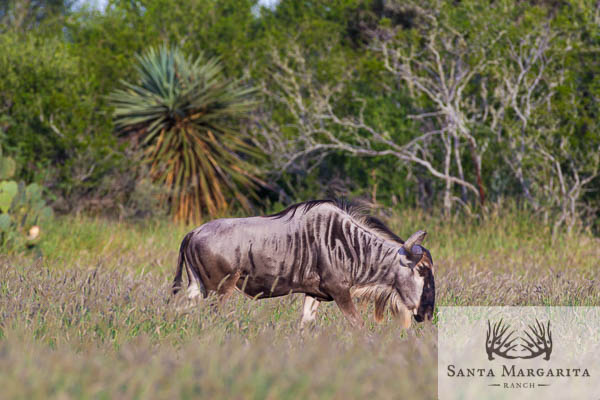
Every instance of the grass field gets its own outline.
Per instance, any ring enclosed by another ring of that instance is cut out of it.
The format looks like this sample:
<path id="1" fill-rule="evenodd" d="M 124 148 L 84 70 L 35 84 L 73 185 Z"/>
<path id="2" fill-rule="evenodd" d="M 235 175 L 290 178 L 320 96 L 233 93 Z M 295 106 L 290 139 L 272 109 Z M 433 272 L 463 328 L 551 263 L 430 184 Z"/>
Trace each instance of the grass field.
<path id="1" fill-rule="evenodd" d="M 188 398 L 265 399 L 430 398 L 436 398 L 436 325 L 429 323 L 417 325 L 404 333 L 390 316 L 380 326 L 373 323 L 371 306 L 362 311 L 368 327 L 365 332 L 352 332 L 334 303 L 322 304 L 315 329 L 301 336 L 297 329 L 302 299 L 300 295 L 254 302 L 236 293 L 220 313 L 209 305 L 215 298 L 202 301 L 190 309 L 182 297 L 169 300 L 169 291 L 180 241 L 189 228 L 162 221 L 130 223 L 101 219 L 62 217 L 44 231 L 38 250 L 27 254 L 0 256 L 0 398 L 54 399 Z M 600 264 L 600 240 L 585 234 L 552 236 L 550 230 L 535 218 L 516 212 L 494 212 L 481 219 L 460 219 L 445 221 L 417 212 L 395 212 L 385 220 L 403 238 L 420 228 L 430 232 L 425 244 L 431 251 L 436 265 L 437 305 L 600 305 L 600 281 L 596 275 Z"/>

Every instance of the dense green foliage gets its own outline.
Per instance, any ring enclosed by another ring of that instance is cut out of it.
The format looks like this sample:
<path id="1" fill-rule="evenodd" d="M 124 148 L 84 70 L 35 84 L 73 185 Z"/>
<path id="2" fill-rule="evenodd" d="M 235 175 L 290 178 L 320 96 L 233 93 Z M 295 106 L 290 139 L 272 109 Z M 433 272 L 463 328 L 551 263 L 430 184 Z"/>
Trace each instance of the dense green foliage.
<path id="1" fill-rule="evenodd" d="M 600 134 L 597 117 L 600 86 L 597 51 L 600 38 L 597 9 L 592 1 L 478 1 L 282 0 L 266 7 L 256 0 L 188 0 L 174 3 L 166 0 L 110 0 L 106 9 L 73 8 L 70 1 L 34 2 L 15 0 L 0 10 L 6 29 L 0 30 L 0 70 L 4 72 L 0 87 L 0 145 L 19 163 L 18 178 L 43 184 L 50 190 L 54 206 L 66 211 L 87 209 L 107 213 L 122 212 L 121 204 L 131 204 L 144 173 L 136 143 L 115 134 L 113 109 L 105 96 L 121 87 L 118 81 L 137 82 L 136 56 L 165 42 L 179 46 L 187 57 L 219 57 L 226 80 L 241 80 L 247 85 L 259 88 L 252 120 L 229 119 L 231 127 L 248 135 L 268 155 L 259 163 L 269 186 L 257 206 L 327 195 L 327 191 L 366 197 L 375 204 L 433 207 L 474 212 L 511 197 L 559 226 L 597 225 L 599 201 L 598 184 Z M 222 194 L 228 203 L 245 192 Z M 196 215 L 209 210 L 208 202 L 202 203 Z"/>
<path id="2" fill-rule="evenodd" d="M 0 70 L 4 73 L 0 83 L 0 137 L 5 153 L 12 154 L 20 167 L 17 172 L 18 177 L 29 182 L 33 181 L 45 184 L 59 196 L 67 196 L 93 188 L 120 155 L 114 153 L 116 142 L 112 133 L 112 124 L 110 116 L 101 110 L 106 107 L 101 93 L 96 92 L 93 75 L 85 68 L 84 61 L 72 53 L 69 45 L 59 38 L 7 33 L 0 36 L 0 45 L 5 51 L 0 52 Z"/>

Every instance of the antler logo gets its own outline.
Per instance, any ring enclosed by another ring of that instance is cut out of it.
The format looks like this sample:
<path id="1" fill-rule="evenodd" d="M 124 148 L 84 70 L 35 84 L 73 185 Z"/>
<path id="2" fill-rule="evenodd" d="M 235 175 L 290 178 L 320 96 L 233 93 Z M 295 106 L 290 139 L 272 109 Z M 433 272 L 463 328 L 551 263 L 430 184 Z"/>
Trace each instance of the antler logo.
<path id="1" fill-rule="evenodd" d="M 524 332 L 525 336 L 519 336 L 515 335 L 515 330 L 510 330 L 510 326 L 504 323 L 502 319 L 492 325 L 488 319 L 488 328 L 486 338 L 486 350 L 489 360 L 494 360 L 493 354 L 506 359 L 531 359 L 545 354 L 544 360 L 549 360 L 552 349 L 552 339 L 549 320 L 545 326 L 536 319 L 536 324 L 528 325 L 529 330 Z M 519 344 L 523 351 L 529 352 L 529 354 L 519 354 L 516 350 Z M 523 343 L 516 343 L 520 340 Z"/>

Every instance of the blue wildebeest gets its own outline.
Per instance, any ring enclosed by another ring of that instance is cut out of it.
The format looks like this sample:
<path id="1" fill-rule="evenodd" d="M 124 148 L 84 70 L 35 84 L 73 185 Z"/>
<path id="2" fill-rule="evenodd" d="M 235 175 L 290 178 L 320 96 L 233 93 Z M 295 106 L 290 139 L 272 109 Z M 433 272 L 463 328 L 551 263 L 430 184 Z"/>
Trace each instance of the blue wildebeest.
<path id="1" fill-rule="evenodd" d="M 269 298 L 295 293 L 305 293 L 301 326 L 315 319 L 316 310 L 320 301 L 334 301 L 353 326 L 362 326 L 363 322 L 352 300 L 352 296 L 375 302 L 375 319 L 381 322 L 387 305 L 394 315 L 400 315 L 405 329 L 411 325 L 411 313 L 419 322 L 432 317 L 435 298 L 433 263 L 430 252 L 420 245 L 427 233 L 419 230 L 404 242 L 377 219 L 359 212 L 356 207 L 337 200 L 315 200 L 294 205 L 274 215 L 245 218 L 218 219 L 207 223 L 188 233 L 182 241 L 173 287 L 173 294 L 181 289 L 183 269 L 185 265 L 189 282 L 187 290 L 188 297 L 207 296 L 208 291 L 217 291 L 223 303 L 236 288 L 255 298 Z"/>

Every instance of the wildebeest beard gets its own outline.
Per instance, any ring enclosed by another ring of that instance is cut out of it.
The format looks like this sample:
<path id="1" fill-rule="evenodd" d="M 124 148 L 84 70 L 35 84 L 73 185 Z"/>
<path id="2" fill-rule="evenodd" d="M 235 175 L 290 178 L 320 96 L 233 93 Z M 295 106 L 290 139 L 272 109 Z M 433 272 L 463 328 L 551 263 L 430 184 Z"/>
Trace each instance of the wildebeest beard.
<path id="1" fill-rule="evenodd" d="M 349 204 L 330 200 L 323 200 L 296 204 L 279 213 L 265 217 L 233 218 L 212 221 L 190 232 L 182 242 L 173 289 L 174 294 L 181 288 L 182 274 L 184 265 L 189 279 L 188 296 L 205 295 L 210 291 L 215 291 L 225 300 L 235 288 L 254 298 L 276 297 L 294 293 L 306 293 L 306 297 L 318 301 L 335 301 L 353 325 L 362 325 L 362 319 L 352 303 L 352 295 L 375 301 L 375 319 L 382 320 L 387 305 L 394 316 L 405 310 L 416 307 L 420 295 L 413 290 L 403 291 L 396 288 L 398 275 L 412 287 L 416 276 L 411 268 L 401 263 L 398 249 L 404 246 L 410 251 L 409 242 L 420 244 L 426 233 L 421 231 L 408 239 L 406 244 L 380 221 L 373 217 L 362 214 Z M 404 298 L 407 292 L 412 298 Z"/>
<path id="2" fill-rule="evenodd" d="M 388 306 L 391 313 L 396 317 L 400 315 L 404 312 L 408 312 L 407 308 L 403 302 L 400 295 L 394 287 L 389 285 L 368 285 L 370 286 L 355 287 L 351 288 L 352 296 L 363 302 L 368 301 L 373 301 L 375 308 L 375 321 L 380 322 L 383 320 L 386 307 Z"/>

